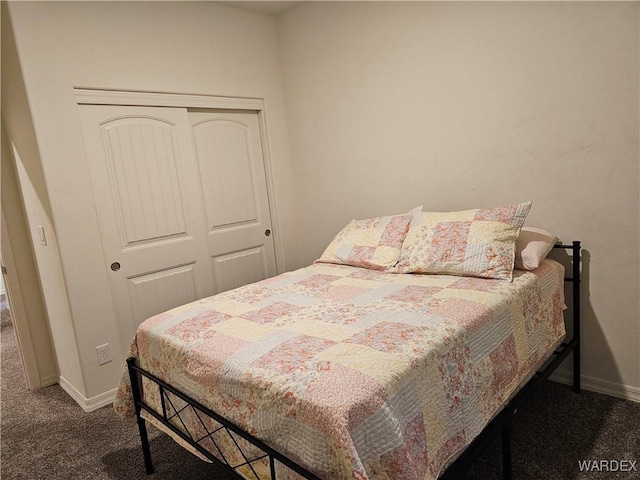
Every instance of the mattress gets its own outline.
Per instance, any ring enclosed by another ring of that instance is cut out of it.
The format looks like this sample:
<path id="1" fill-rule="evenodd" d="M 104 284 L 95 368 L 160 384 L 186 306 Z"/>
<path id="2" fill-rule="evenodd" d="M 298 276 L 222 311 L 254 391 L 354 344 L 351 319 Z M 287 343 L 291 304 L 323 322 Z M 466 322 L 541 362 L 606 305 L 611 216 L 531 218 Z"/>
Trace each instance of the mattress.
<path id="1" fill-rule="evenodd" d="M 563 266 L 547 259 L 533 272 L 514 271 L 514 282 L 442 275 L 393 274 L 342 265 L 317 264 L 197 301 L 155 316 L 140 324 L 128 353 L 144 368 L 324 479 L 435 479 L 452 458 L 461 453 L 564 337 Z M 113 407 L 120 415 L 134 415 L 129 376 L 124 371 Z M 156 391 L 142 384 L 146 401 L 159 405 Z M 197 418 L 191 418 L 196 429 L 211 426 Z M 211 444 L 215 456 L 224 454 Z M 258 472 L 269 469 L 260 464 Z"/>

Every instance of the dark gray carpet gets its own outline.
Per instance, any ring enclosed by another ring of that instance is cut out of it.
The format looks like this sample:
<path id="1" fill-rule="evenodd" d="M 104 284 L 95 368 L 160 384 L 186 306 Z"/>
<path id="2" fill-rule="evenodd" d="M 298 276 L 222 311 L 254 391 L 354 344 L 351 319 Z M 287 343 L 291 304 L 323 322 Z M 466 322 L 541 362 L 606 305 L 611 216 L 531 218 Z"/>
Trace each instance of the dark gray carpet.
<path id="1" fill-rule="evenodd" d="M 1 465 L 0 476 L 1 480 L 16 479 L 89 479 L 93 480 L 112 479 L 224 479 L 229 478 L 213 466 L 202 461 L 180 447 L 171 439 L 153 427 L 148 427 L 153 458 L 157 473 L 149 478 L 145 473 L 137 427 L 134 420 L 125 420 L 117 417 L 110 406 L 86 414 L 58 385 L 45 388 L 37 392 L 31 392 L 26 389 L 14 332 L 11 324 L 8 310 L 2 304 L 1 339 L 1 428 L 0 455 Z"/>
<path id="2" fill-rule="evenodd" d="M 182 449 L 168 437 L 150 426 L 151 447 L 156 473 L 149 478 L 145 475 L 137 428 L 134 422 L 118 418 L 109 406 L 87 414 L 57 385 L 34 392 L 26 391 L 15 338 L 8 311 L 3 303 L 1 330 L 1 414 L 0 475 L 1 479 L 200 479 L 227 480 L 226 475 Z M 514 478 L 519 480 L 570 479 L 640 479 L 640 472 L 602 472 L 580 473 L 577 460 L 635 460 L 640 470 L 640 404 L 589 392 L 576 395 L 567 386 L 548 382 L 519 415 L 514 426 Z M 496 441 L 474 465 L 463 480 L 501 479 L 500 443 Z"/>

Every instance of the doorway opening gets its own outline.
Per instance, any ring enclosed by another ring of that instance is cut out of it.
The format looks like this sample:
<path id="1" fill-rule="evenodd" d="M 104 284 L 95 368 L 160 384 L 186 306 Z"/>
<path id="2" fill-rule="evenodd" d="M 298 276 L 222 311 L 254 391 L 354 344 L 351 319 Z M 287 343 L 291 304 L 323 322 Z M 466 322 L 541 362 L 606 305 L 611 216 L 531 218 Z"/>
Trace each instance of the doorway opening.
<path id="1" fill-rule="evenodd" d="M 2 274 L 0 277 L 0 365 L 2 369 L 2 378 L 14 377 L 19 374 L 23 383 L 29 390 L 30 386 L 24 369 L 24 365 L 20 358 L 20 355 L 15 355 L 16 350 L 20 351 L 11 315 L 11 309 L 9 297 L 6 285 L 6 277 L 7 271 L 0 254 L 0 262 Z"/>

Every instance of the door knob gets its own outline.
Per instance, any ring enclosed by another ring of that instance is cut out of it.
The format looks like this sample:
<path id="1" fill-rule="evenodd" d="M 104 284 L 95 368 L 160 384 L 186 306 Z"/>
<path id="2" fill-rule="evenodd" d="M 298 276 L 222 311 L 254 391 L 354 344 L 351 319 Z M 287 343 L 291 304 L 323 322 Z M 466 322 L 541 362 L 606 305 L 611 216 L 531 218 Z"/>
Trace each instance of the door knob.
<path id="1" fill-rule="evenodd" d="M 110 267 L 113 272 L 114 270 L 114 272 L 119 270 L 121 266 L 120 263 L 116 262 L 113 262 Z"/>
<path id="2" fill-rule="evenodd" d="M 270 236 L 271 234 L 271 230 L 267 229 L 266 231 L 265 229 L 265 236 Z"/>

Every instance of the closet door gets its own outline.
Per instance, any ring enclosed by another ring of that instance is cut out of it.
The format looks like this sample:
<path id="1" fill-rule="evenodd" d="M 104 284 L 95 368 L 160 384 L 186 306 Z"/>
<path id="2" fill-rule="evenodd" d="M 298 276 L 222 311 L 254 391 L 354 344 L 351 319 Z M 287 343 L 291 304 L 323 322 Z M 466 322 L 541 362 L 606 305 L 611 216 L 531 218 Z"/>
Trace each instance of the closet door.
<path id="1" fill-rule="evenodd" d="M 127 346 L 140 322 L 157 313 L 211 294 L 214 290 L 210 267 L 199 174 L 194 155 L 192 138 L 186 109 L 176 108 L 80 105 L 79 109 L 106 261 L 122 342 Z"/>
<path id="2" fill-rule="evenodd" d="M 216 293 L 269 277 L 276 274 L 275 254 L 262 148 L 261 135 L 257 111 L 189 110 L 188 116 L 191 124 L 203 195 L 207 229 L 207 246 Z"/>

